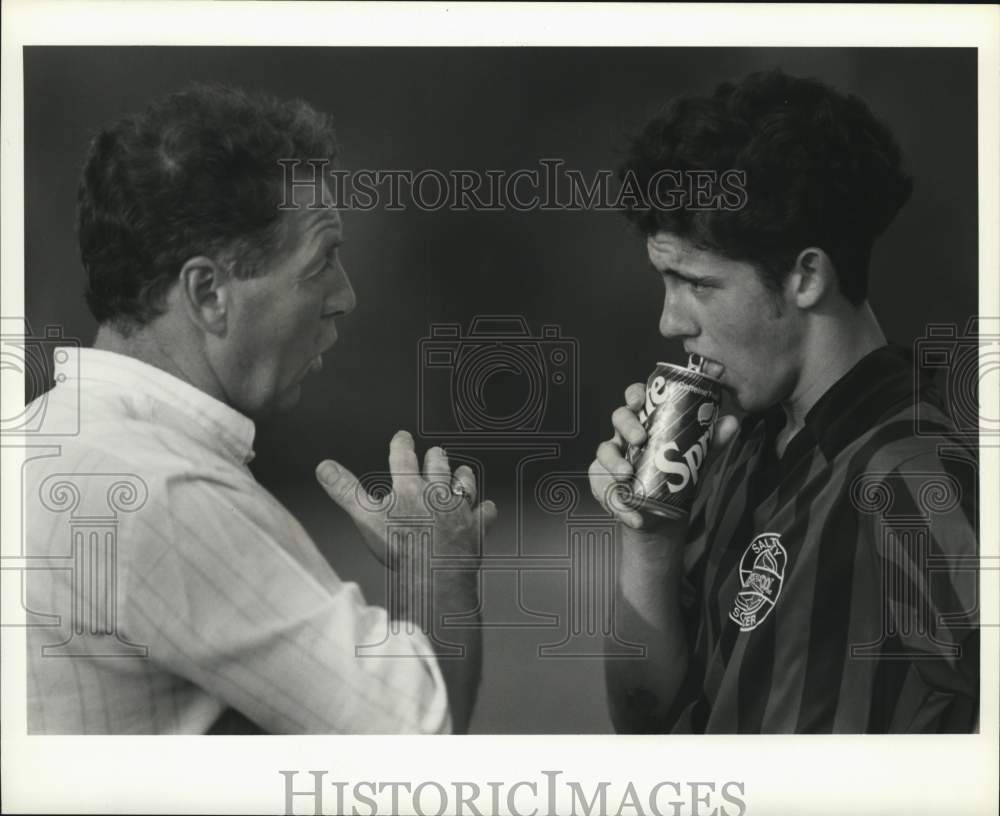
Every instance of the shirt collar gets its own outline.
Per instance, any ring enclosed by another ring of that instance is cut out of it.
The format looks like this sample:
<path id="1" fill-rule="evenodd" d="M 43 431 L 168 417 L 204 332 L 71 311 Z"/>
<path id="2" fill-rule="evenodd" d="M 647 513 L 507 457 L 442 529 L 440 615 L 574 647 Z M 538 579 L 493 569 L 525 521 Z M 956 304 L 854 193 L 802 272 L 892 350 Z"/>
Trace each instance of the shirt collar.
<path id="1" fill-rule="evenodd" d="M 823 394 L 806 415 L 805 423 L 818 443 L 824 456 L 829 460 L 888 415 L 895 413 L 915 400 L 912 355 L 908 349 L 895 345 L 887 345 L 870 352 Z"/>
<path id="2" fill-rule="evenodd" d="M 256 426 L 251 419 L 180 378 L 130 356 L 91 348 L 71 349 L 78 355 L 78 366 L 56 363 L 69 380 L 77 368 L 80 382 L 97 382 L 111 385 L 124 398 L 128 399 L 154 421 L 168 422 L 179 413 L 182 421 L 187 420 L 207 432 L 204 436 L 209 445 L 242 464 L 249 463 L 254 457 L 253 444 Z M 182 430 L 191 432 L 185 421 Z"/>
<path id="3" fill-rule="evenodd" d="M 873 351 L 863 357 L 821 396 L 806 415 L 803 428 L 792 442 L 797 450 L 801 444 L 817 444 L 825 458 L 830 461 L 844 448 L 890 413 L 894 413 L 915 400 L 912 352 L 901 346 L 890 344 Z M 782 406 L 776 405 L 762 412 L 747 415 L 742 422 L 742 433 L 746 439 L 756 430 L 769 439 L 773 438 L 786 422 Z"/>

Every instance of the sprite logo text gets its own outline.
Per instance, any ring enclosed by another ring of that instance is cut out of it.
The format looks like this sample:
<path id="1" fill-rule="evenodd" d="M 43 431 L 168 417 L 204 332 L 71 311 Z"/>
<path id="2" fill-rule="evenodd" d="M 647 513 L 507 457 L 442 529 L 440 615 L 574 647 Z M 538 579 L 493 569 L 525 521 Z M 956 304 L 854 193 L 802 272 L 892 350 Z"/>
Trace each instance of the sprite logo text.
<path id="1" fill-rule="evenodd" d="M 697 484 L 699 471 L 707 453 L 713 434 L 714 426 L 709 426 L 699 439 L 686 451 L 681 455 L 678 447 L 675 442 L 669 442 L 657 452 L 653 460 L 656 467 L 662 472 L 667 475 L 666 484 L 670 493 L 676 493 L 684 489 L 690 483 Z"/>

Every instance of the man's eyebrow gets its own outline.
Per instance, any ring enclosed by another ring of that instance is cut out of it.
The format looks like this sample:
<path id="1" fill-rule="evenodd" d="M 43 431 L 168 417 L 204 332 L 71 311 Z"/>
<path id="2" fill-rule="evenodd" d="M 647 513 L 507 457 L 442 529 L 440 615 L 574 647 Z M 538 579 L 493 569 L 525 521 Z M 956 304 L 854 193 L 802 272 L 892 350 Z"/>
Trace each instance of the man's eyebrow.
<path id="1" fill-rule="evenodd" d="M 339 222 L 329 221 L 316 229 L 309 244 L 317 246 L 315 250 L 310 256 L 307 265 L 311 266 L 333 248 L 338 247 L 343 243 L 342 226 Z"/>

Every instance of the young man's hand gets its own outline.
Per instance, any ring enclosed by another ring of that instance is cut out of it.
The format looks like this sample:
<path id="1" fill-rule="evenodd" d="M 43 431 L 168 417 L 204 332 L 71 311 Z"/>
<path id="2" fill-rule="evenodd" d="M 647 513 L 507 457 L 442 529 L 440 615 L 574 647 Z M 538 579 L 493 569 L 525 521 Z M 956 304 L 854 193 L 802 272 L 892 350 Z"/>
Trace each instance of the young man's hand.
<path id="1" fill-rule="evenodd" d="M 625 390 L 625 404 L 614 411 L 611 418 L 615 436 L 598 446 L 595 459 L 589 469 L 589 477 L 592 493 L 603 508 L 620 520 L 626 527 L 636 531 L 643 530 L 646 521 L 639 511 L 624 504 L 619 485 L 626 486 L 633 478 L 634 470 L 631 464 L 625 459 L 624 452 L 628 444 L 640 446 L 646 443 L 648 435 L 637 417 L 645 401 L 645 384 L 633 383 Z M 716 452 L 727 444 L 738 429 L 738 421 L 734 416 L 726 415 L 717 420 L 711 449 Z M 657 535 L 669 535 L 671 529 L 682 528 L 687 525 L 668 522 L 657 525 Z"/>

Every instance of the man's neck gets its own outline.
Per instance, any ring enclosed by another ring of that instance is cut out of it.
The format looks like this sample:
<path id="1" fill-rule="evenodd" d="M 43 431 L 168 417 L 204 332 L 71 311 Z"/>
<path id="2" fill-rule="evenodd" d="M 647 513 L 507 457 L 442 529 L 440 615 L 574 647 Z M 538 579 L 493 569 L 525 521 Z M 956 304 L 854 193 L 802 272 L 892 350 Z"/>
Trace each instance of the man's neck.
<path id="1" fill-rule="evenodd" d="M 887 341 L 870 306 L 867 302 L 856 308 L 850 307 L 846 313 L 818 317 L 816 331 L 812 332 L 803 349 L 803 363 L 795 390 L 782 404 L 786 417 L 786 423 L 776 439 L 778 454 L 782 454 L 789 441 L 804 426 L 806 415 L 821 397 L 863 358 L 873 351 L 885 345 Z"/>
<path id="2" fill-rule="evenodd" d="M 190 384 L 218 400 L 226 402 L 223 391 L 209 366 L 195 354 L 185 350 L 183 344 L 174 343 L 162 336 L 163 332 L 147 326 L 139 328 L 125 336 L 106 324 L 100 326 L 93 345 L 95 349 L 112 352 L 133 358 L 162 370 Z"/>

